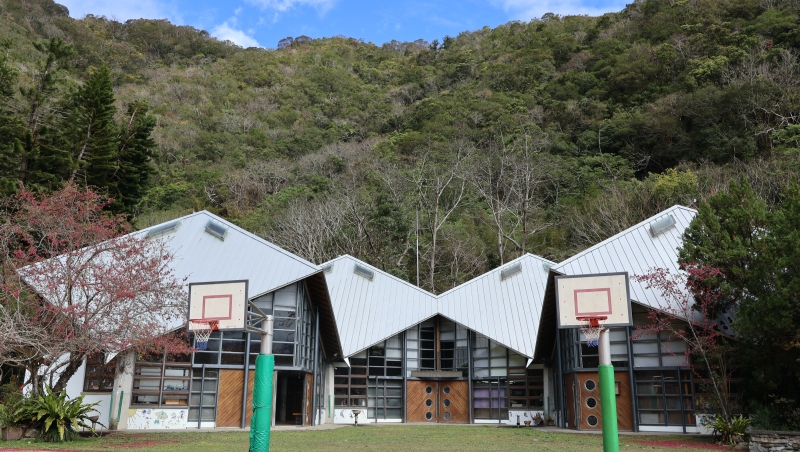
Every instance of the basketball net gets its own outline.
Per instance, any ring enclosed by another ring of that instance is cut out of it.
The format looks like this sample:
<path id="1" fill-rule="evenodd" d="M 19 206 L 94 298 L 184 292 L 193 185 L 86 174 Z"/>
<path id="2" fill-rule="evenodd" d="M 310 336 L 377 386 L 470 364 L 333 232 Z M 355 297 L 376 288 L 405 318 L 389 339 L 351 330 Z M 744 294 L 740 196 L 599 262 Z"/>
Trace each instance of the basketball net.
<path id="1" fill-rule="evenodd" d="M 597 347 L 599 342 L 599 337 L 604 323 L 607 318 L 606 316 L 596 316 L 592 317 L 577 317 L 576 319 L 581 322 L 580 330 L 587 339 L 587 345 L 590 347 Z"/>
<path id="2" fill-rule="evenodd" d="M 195 348 L 198 350 L 207 350 L 208 341 L 212 332 L 218 328 L 218 320 L 189 320 L 195 337 Z"/>

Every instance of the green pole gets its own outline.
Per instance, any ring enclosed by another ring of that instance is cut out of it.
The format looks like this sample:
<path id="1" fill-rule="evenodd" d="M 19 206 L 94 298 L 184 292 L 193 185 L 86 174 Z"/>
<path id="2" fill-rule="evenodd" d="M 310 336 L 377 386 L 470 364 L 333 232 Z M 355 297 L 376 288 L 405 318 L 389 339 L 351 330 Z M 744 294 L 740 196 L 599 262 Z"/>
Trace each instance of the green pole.
<path id="1" fill-rule="evenodd" d="M 610 349 L 610 339 L 608 330 L 604 329 L 600 334 L 599 347 L 599 351 L 600 363 L 598 367 L 601 411 L 602 417 L 603 452 L 619 452 L 620 448 L 619 444 L 618 423 L 617 418 L 615 380 L 614 369 L 611 364 Z"/>
<path id="2" fill-rule="evenodd" d="M 250 428 L 250 452 L 269 452 L 270 432 L 272 420 L 274 359 L 272 352 L 273 322 L 275 317 L 268 315 L 262 323 L 265 329 L 261 335 L 261 347 L 260 354 L 256 357 L 253 396 L 253 413 Z"/>
<path id="3" fill-rule="evenodd" d="M 274 355 L 260 354 L 256 359 L 253 395 L 253 413 L 251 421 L 250 434 L 250 452 L 268 452 L 269 448 L 272 413 L 273 387 Z"/>

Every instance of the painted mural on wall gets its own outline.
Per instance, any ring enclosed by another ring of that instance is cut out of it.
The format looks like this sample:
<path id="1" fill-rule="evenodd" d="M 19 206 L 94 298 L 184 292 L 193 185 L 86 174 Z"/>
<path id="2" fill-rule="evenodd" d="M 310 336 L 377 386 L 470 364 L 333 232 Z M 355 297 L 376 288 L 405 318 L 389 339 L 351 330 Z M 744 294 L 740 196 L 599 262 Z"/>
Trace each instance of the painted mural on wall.
<path id="1" fill-rule="evenodd" d="M 188 413 L 186 409 L 165 409 L 158 408 L 154 409 L 129 409 L 127 424 L 127 429 L 183 429 L 187 428 L 187 415 Z"/>

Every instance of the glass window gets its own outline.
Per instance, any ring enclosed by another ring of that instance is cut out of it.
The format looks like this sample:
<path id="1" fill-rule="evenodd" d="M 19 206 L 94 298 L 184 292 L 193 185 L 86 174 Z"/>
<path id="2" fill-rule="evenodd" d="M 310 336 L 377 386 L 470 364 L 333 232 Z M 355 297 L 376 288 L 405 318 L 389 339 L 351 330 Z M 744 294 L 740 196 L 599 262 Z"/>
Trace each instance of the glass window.
<path id="1" fill-rule="evenodd" d="M 107 365 L 105 362 L 105 354 L 101 352 L 87 355 L 86 362 L 84 384 L 83 392 L 111 392 L 113 388 L 113 384 L 116 370 L 116 362 L 113 358 Z"/>
<path id="2" fill-rule="evenodd" d="M 692 391 L 692 376 L 690 371 L 684 370 L 659 370 L 657 371 L 638 371 L 634 372 L 639 421 L 643 425 L 682 426 L 685 418 L 688 425 L 694 425 L 694 395 Z"/>
<path id="3" fill-rule="evenodd" d="M 202 421 L 215 421 L 219 371 L 216 369 L 208 369 L 194 368 L 191 372 L 192 385 L 188 402 L 189 406 L 188 421 L 192 421 L 197 422 L 201 416 L 202 411 Z"/>
<path id="4" fill-rule="evenodd" d="M 192 378 L 190 373 L 191 371 L 187 356 L 183 355 L 178 357 L 158 356 L 148 355 L 150 356 L 138 356 L 139 360 L 135 363 L 131 405 L 174 407 L 183 407 L 188 406 L 189 398 L 189 391 Z"/>

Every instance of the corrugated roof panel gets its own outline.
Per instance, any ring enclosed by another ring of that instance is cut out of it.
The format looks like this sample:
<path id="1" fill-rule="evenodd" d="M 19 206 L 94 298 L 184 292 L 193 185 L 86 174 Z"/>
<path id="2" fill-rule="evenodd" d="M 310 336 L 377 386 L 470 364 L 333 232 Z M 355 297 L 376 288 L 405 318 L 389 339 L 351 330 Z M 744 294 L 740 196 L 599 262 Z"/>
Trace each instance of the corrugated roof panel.
<path id="1" fill-rule="evenodd" d="M 605 273 L 626 271 L 630 273 L 631 298 L 635 301 L 656 308 L 663 306 L 666 302 L 656 290 L 646 288 L 646 284 L 636 281 L 632 276 L 645 274 L 651 269 L 657 267 L 668 269 L 672 272 L 678 272 L 678 248 L 682 242 L 682 235 L 696 214 L 695 210 L 681 206 L 674 206 L 566 260 L 552 268 L 557 272 L 567 275 L 585 274 L 588 268 L 594 273 Z M 676 221 L 674 226 L 653 239 L 649 230 L 650 224 L 672 214 Z"/>
<path id="2" fill-rule="evenodd" d="M 491 271 L 438 296 L 439 313 L 511 349 L 528 357 L 532 357 L 535 349 L 536 332 L 539 324 L 538 314 L 541 310 L 548 271 L 541 264 L 556 265 L 552 262 L 534 255 L 528 254 Z M 502 281 L 500 279 L 500 271 L 517 263 L 521 263 L 523 271 Z"/>
<path id="3" fill-rule="evenodd" d="M 345 357 L 353 355 L 370 346 L 412 326 L 437 313 L 435 296 L 421 289 L 352 257 L 346 255 L 328 262 L 334 264 L 332 270 L 324 275 L 331 293 L 331 298 L 337 323 L 340 327 L 340 336 L 344 338 L 343 351 Z M 373 271 L 375 275 L 371 281 L 354 273 L 353 269 L 357 263 Z"/>

